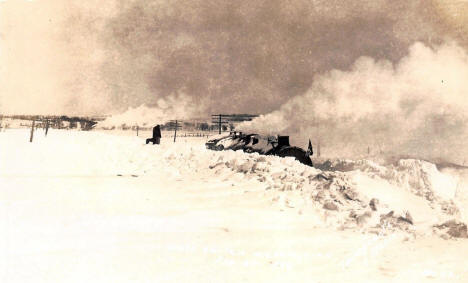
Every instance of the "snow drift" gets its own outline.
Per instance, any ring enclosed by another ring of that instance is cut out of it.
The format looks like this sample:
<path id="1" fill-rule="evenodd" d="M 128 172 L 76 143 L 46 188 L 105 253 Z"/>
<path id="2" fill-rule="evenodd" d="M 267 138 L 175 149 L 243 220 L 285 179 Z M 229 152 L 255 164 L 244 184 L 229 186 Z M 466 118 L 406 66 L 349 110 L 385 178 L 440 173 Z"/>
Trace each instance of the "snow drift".
<path id="1" fill-rule="evenodd" d="M 236 183 L 238 187 L 255 187 L 273 207 L 283 210 L 291 210 L 310 218 L 312 225 L 375 233 L 380 235 L 399 232 L 415 236 L 430 235 L 436 232 L 447 237 L 446 230 L 452 229 L 452 235 L 463 236 L 464 222 L 468 220 L 468 213 L 462 209 L 468 204 L 468 188 L 461 174 L 439 172 L 435 165 L 425 161 L 411 159 L 401 160 L 393 165 L 383 166 L 368 160 L 338 160 L 324 170 L 303 165 L 292 158 L 284 158 L 245 153 L 240 151 L 211 151 L 205 149 L 201 138 L 181 139 L 177 144 L 164 138 L 161 146 L 145 145 L 142 138 L 136 137 L 114 136 L 97 132 L 51 131 L 46 138 L 38 132 L 33 144 L 27 141 L 28 130 L 9 130 L 0 136 L 0 148 L 22 148 L 15 151 L 1 151 L 0 173 L 4 176 L 78 177 L 99 176 L 150 177 L 172 179 L 199 180 L 219 180 L 220 184 Z M 347 170 L 338 170 L 339 164 Z"/>
<path id="2" fill-rule="evenodd" d="M 459 184 L 453 177 L 443 174 L 437 170 L 434 164 L 418 160 L 400 160 L 396 166 L 381 166 L 367 160 L 347 161 L 355 167 L 348 172 L 334 171 L 323 171 L 305 166 L 290 158 L 267 157 L 254 154 L 246 155 L 240 152 L 232 152 L 218 157 L 209 167 L 214 170 L 216 175 L 226 174 L 226 170 L 243 174 L 248 178 L 253 178 L 264 184 L 263 189 L 276 191 L 276 196 L 271 199 L 279 203 L 280 207 L 297 209 L 301 212 L 313 209 L 310 213 L 321 216 L 329 225 L 339 229 L 356 229 L 381 234 L 398 231 L 404 231 L 413 235 L 426 235 L 439 232 L 434 226 L 455 219 L 466 219 L 466 215 L 462 216 L 455 202 L 460 190 Z M 466 192 L 468 187 L 463 187 L 461 191 Z"/>

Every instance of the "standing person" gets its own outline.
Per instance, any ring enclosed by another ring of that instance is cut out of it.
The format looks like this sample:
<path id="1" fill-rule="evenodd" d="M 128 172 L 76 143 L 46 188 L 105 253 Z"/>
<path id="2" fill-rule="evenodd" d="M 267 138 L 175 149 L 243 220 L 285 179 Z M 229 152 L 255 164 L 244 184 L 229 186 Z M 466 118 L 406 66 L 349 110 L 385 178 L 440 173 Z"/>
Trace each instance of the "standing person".
<path id="1" fill-rule="evenodd" d="M 152 142 L 154 144 L 160 144 L 161 134 L 160 125 L 156 125 L 153 129 L 153 135 L 151 139 L 146 139 L 146 144 L 149 144 L 147 143 Z"/>
<path id="2" fill-rule="evenodd" d="M 160 144 L 160 140 L 162 136 L 161 134 L 160 125 L 156 125 L 153 129 L 153 136 L 154 142 L 152 143 L 156 144 Z"/>

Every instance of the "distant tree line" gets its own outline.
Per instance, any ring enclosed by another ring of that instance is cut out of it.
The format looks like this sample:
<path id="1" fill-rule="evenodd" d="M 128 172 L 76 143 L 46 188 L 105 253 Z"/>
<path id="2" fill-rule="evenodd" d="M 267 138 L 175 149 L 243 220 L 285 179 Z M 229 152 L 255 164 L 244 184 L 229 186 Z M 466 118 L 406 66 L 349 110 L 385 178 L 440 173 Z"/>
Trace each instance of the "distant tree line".
<path id="1" fill-rule="evenodd" d="M 37 122 L 37 127 L 45 127 L 46 124 L 48 124 L 50 128 L 63 129 L 71 129 L 79 128 L 83 130 L 89 130 L 93 129 L 97 122 L 104 119 L 101 117 L 71 117 L 63 115 L 62 116 L 44 115 L 0 115 L 0 119 L 6 118 L 18 120 L 35 121 Z"/>

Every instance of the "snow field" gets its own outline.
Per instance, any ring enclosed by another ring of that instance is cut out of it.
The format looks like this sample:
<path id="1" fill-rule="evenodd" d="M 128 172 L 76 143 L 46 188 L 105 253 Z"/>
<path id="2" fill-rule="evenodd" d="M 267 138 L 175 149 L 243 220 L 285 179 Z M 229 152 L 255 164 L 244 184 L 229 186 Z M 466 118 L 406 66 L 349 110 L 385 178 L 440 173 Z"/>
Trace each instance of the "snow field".
<path id="1" fill-rule="evenodd" d="M 442 240 L 432 226 L 450 219 L 462 220 L 463 214 L 457 199 L 465 189 L 455 173 L 434 171 L 432 165 L 416 160 L 405 160 L 402 165 L 382 166 L 365 161 L 350 161 L 354 167 L 346 172 L 320 170 L 305 166 L 289 158 L 270 157 L 231 151 L 219 152 L 206 150 L 203 145 L 207 138 L 180 138 L 175 145 L 170 137 L 163 138 L 161 146 L 145 145 L 143 136 L 111 135 L 107 133 L 51 130 L 47 138 L 38 129 L 33 143 L 29 143 L 29 130 L 9 130 L 0 134 L 0 213 L 2 217 L 1 234 L 6 236 L 1 244 L 0 272 L 4 282 L 179 282 L 183 281 L 248 282 L 334 282 L 375 280 L 381 282 L 409 281 L 464 282 L 468 276 L 468 271 L 463 263 L 467 250 L 465 239 Z M 431 180 L 447 177 L 457 183 L 454 204 L 458 211 L 443 210 L 447 195 Z M 414 182 L 418 175 L 429 174 L 424 182 Z M 406 210 L 410 213 L 414 226 L 407 222 Z"/>
<path id="2" fill-rule="evenodd" d="M 0 171 L 3 176 L 38 176 L 47 177 L 106 176 L 157 176 L 172 179 L 183 178 L 193 180 L 201 179 L 216 180 L 241 184 L 248 180 L 255 183 L 255 189 L 269 195 L 272 204 L 280 209 L 293 209 L 301 214 L 310 211 L 326 223 L 339 229 L 353 229 L 382 233 L 397 229 L 420 235 L 431 233 L 433 226 L 452 219 L 461 220 L 467 219 L 456 205 L 456 195 L 468 191 L 458 179 L 438 171 L 434 164 L 419 160 L 400 160 L 396 165 L 382 166 L 367 160 L 340 160 L 341 167 L 346 167 L 348 172 L 334 171 L 324 171 L 303 165 L 292 158 L 246 154 L 240 151 L 211 151 L 204 148 L 205 138 L 179 138 L 175 144 L 170 137 L 163 138 L 161 146 L 144 145 L 144 137 L 110 135 L 100 132 L 51 131 L 46 138 L 41 131 L 36 131 L 34 143 L 27 143 L 27 130 L 10 130 L 8 139 L 2 139 L 2 149 L 10 149 L 22 144 L 19 150 L 2 150 L 2 160 L 9 161 L 0 163 Z"/>

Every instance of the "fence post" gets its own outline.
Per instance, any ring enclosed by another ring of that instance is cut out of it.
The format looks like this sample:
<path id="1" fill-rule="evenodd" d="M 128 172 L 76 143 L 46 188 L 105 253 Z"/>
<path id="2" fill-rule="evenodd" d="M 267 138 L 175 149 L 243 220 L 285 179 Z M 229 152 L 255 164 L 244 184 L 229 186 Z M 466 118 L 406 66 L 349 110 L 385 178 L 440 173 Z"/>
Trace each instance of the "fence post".
<path id="1" fill-rule="evenodd" d="M 174 144 L 176 142 L 176 138 L 177 132 L 178 121 L 176 119 L 175 123 L 175 127 L 174 138 Z"/>
<path id="2" fill-rule="evenodd" d="M 33 140 L 33 136 L 35 124 L 35 120 L 33 120 L 31 129 L 30 138 L 30 142 L 34 141 Z"/>
<path id="3" fill-rule="evenodd" d="M 46 120 L 46 121 L 45 135 L 46 137 L 48 132 L 49 126 L 49 120 Z"/>

